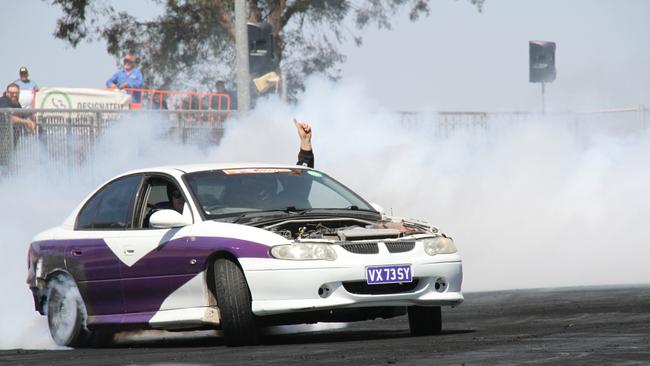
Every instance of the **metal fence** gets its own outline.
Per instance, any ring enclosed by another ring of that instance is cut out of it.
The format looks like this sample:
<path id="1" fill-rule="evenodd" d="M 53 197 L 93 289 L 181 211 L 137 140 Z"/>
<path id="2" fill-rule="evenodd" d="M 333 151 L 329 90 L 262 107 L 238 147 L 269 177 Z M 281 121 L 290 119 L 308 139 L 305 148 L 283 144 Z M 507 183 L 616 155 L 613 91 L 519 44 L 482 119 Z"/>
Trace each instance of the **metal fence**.
<path id="1" fill-rule="evenodd" d="M 226 121 L 233 115 L 229 112 L 205 110 L 120 111 L 116 110 L 44 109 L 1 109 L 0 114 L 0 174 L 11 172 L 26 166 L 26 161 L 47 157 L 47 162 L 56 162 L 71 167 L 77 167 L 87 160 L 99 140 L 110 126 L 121 120 L 128 119 L 127 123 L 137 123 L 143 120 L 154 120 L 166 137 L 187 144 L 218 144 L 223 134 Z M 636 133 L 645 129 L 647 109 L 643 106 L 638 107 L 585 112 L 534 114 L 519 112 L 492 113 L 488 112 L 450 112 L 428 113 L 401 112 L 387 116 L 392 120 L 397 120 L 402 124 L 412 128 L 427 128 L 437 137 L 445 137 L 461 129 L 479 133 L 489 128 L 508 130 L 515 125 L 537 120 L 547 123 L 558 123 L 567 125 L 578 133 L 600 130 L 608 134 L 625 134 Z M 38 126 L 35 132 L 28 132 L 24 126 L 12 122 L 13 114 L 34 120 Z"/>
<path id="2" fill-rule="evenodd" d="M 224 124 L 232 114 L 226 111 L 198 110 L 170 111 L 166 110 L 156 111 L 135 111 L 66 109 L 65 111 L 54 109 L 1 109 L 0 114 L 0 173 L 4 174 L 16 171 L 31 161 L 45 157 L 50 161 L 54 161 L 72 167 L 79 166 L 88 158 L 96 144 L 109 127 L 120 121 L 128 119 L 127 123 L 137 123 L 145 121 L 155 121 L 167 137 L 183 143 L 192 144 L 217 144 L 223 134 Z M 14 116 L 34 121 L 37 127 L 33 132 L 24 123 L 20 123 Z"/>
<path id="3" fill-rule="evenodd" d="M 446 137 L 459 130 L 467 130 L 480 131 L 487 128 L 496 129 L 508 129 L 521 123 L 539 122 L 567 126 L 577 134 L 583 134 L 592 133 L 597 131 L 613 135 L 621 135 L 637 133 L 645 129 L 647 125 L 646 116 L 649 110 L 642 105 L 637 107 L 575 112 L 557 112 L 544 114 L 521 112 L 438 112 L 434 113 L 398 112 L 400 122 L 411 128 L 433 127 L 433 133 L 438 137 Z"/>

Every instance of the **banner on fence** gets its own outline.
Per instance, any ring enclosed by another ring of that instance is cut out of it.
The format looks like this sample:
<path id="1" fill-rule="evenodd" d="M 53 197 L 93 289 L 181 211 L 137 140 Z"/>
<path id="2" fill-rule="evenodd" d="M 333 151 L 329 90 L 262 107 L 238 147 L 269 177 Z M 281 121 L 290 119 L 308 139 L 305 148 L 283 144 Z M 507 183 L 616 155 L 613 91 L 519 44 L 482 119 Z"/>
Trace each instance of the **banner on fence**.
<path id="1" fill-rule="evenodd" d="M 107 90 L 87 88 L 42 88 L 36 93 L 35 100 L 35 107 L 43 109 L 89 109 L 112 110 L 122 110 L 129 109 L 130 97 L 126 92 L 119 90 Z"/>
<path id="2" fill-rule="evenodd" d="M 77 111 L 65 113 L 53 112 L 42 113 L 38 115 L 39 122 L 50 124 L 60 124 L 64 123 L 76 125 L 78 124 L 85 125 L 96 122 L 100 120 L 104 121 L 119 118 L 115 113 L 103 113 L 100 115 L 94 113 L 95 110 L 128 110 L 130 105 L 130 97 L 125 91 L 117 90 L 107 90 L 88 88 L 51 88 L 42 88 L 36 93 L 34 107 L 41 109 L 58 109 L 62 111 L 73 109 L 76 110 L 90 110 L 86 113 Z"/>

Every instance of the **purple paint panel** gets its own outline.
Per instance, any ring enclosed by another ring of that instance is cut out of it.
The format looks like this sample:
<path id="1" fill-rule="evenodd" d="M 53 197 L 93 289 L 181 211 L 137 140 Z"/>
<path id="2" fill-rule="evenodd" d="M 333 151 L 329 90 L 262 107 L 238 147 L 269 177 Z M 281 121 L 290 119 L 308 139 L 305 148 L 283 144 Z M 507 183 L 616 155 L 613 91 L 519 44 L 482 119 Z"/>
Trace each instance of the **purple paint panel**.
<path id="1" fill-rule="evenodd" d="M 147 324 L 150 320 L 155 314 L 155 312 L 144 312 L 146 313 L 125 314 L 122 319 L 121 323 L 124 324 Z"/>
<path id="2" fill-rule="evenodd" d="M 109 315 L 89 315 L 87 321 L 88 325 L 112 325 L 121 324 L 123 316 L 122 314 L 113 314 Z"/>
<path id="3" fill-rule="evenodd" d="M 138 313 L 150 311 L 153 312 L 158 311 L 165 299 L 172 293 L 193 278 L 195 275 L 179 275 L 177 276 L 145 277 L 124 279 L 123 284 L 125 303 L 125 311 L 128 313 Z M 196 296 L 202 296 L 200 293 Z"/>
<path id="4" fill-rule="evenodd" d="M 78 281 L 93 281 L 119 279 L 120 277 L 119 265 L 121 262 L 108 246 L 103 239 L 80 239 L 66 241 L 65 250 L 66 268 L 74 277 Z"/>
<path id="5" fill-rule="evenodd" d="M 140 325 L 144 325 L 148 324 L 149 320 L 155 315 L 155 312 L 147 312 L 149 313 L 126 314 L 116 314 L 106 315 L 88 316 L 88 323 L 92 325 L 114 325 L 125 324 Z"/>
<path id="6" fill-rule="evenodd" d="M 133 313 L 154 312 L 158 310 L 165 299 L 174 291 L 191 279 L 194 275 L 202 270 L 194 267 L 184 258 L 183 253 L 188 251 L 188 237 L 183 237 L 160 244 L 130 267 L 120 262 L 120 271 L 123 282 L 123 291 L 125 302 L 125 313 Z M 157 240 L 156 235 L 151 240 Z"/>
<path id="7" fill-rule="evenodd" d="M 64 245 L 63 242 L 55 240 L 47 240 L 45 241 L 40 241 L 32 242 L 28 252 L 30 260 L 27 282 L 30 287 L 36 287 L 36 268 L 37 262 L 41 259 L 40 263 L 43 267 L 38 271 L 44 275 L 47 274 L 58 268 L 64 268 L 65 264 L 63 258 Z"/>
<path id="8" fill-rule="evenodd" d="M 204 269 L 208 255 L 217 251 L 224 251 L 233 255 L 237 258 L 272 258 L 268 246 L 260 243 L 238 239 L 214 237 L 196 237 L 188 243 L 192 250 L 188 254 L 208 253 L 207 254 L 194 256 Z"/>
<path id="9" fill-rule="evenodd" d="M 196 270 L 190 263 L 183 260 L 182 253 L 188 251 L 188 237 L 182 237 L 160 244 L 154 249 L 145 255 L 130 267 L 121 262 L 119 264 L 120 274 L 123 279 L 156 277 L 183 274 L 184 273 L 197 273 L 201 270 Z M 151 240 L 156 240 L 158 236 L 153 236 Z"/>
<path id="10" fill-rule="evenodd" d="M 122 288 L 122 282 L 119 278 L 112 280 L 97 281 L 85 282 L 77 282 L 78 286 L 84 300 L 89 315 L 119 314 L 124 312 L 124 308 Z"/>
<path id="11" fill-rule="evenodd" d="M 160 244 L 130 267 L 121 262 L 108 246 L 103 239 L 54 240 L 36 243 L 34 247 L 40 257 L 46 253 L 49 263 L 58 263 L 57 268 L 65 267 L 76 280 L 87 307 L 90 322 L 94 324 L 147 323 L 159 309 L 165 299 L 199 273 L 206 269 L 208 257 L 213 253 L 222 251 L 227 252 L 238 258 L 270 258 L 269 247 L 259 243 L 238 239 L 214 237 L 183 237 Z M 124 235 L 128 237 L 129 233 L 125 230 Z"/>
<path id="12" fill-rule="evenodd" d="M 126 313 L 137 313 L 157 311 L 165 299 L 175 291 L 205 269 L 207 258 L 213 253 L 220 251 L 226 251 L 238 257 L 270 257 L 268 247 L 262 244 L 238 239 L 210 237 L 196 237 L 190 240 L 186 237 L 177 239 L 161 244 L 131 267 L 121 264 L 120 271 L 122 275 Z M 199 298 L 203 294 L 197 294 Z"/>
<path id="13" fill-rule="evenodd" d="M 120 273 L 123 278 L 157 277 L 161 276 L 199 273 L 205 269 L 205 260 L 213 253 L 224 250 L 238 258 L 246 257 L 265 258 L 271 258 L 268 246 L 259 243 L 237 239 L 214 237 L 195 237 L 191 239 L 183 237 L 160 244 L 131 267 L 127 266 L 120 262 Z M 192 264 L 193 258 L 197 263 Z"/>
<path id="14" fill-rule="evenodd" d="M 66 241 L 64 255 L 67 269 L 77 282 L 89 315 L 111 314 L 122 313 L 124 308 L 122 289 L 119 268 L 120 261 L 102 239 L 80 239 Z"/>

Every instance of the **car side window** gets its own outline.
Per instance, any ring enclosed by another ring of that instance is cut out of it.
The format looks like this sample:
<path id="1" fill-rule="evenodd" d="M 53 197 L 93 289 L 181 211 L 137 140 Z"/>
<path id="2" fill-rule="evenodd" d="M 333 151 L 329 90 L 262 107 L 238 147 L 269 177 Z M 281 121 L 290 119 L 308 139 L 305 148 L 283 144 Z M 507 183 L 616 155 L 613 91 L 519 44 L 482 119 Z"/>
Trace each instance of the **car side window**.
<path id="1" fill-rule="evenodd" d="M 178 196 L 182 197 L 181 191 L 175 182 L 165 177 L 155 176 L 148 178 L 143 187 L 142 202 L 139 206 L 138 211 L 140 213 L 136 217 L 136 228 L 150 228 L 149 220 L 152 214 L 158 210 L 169 209 L 175 210 L 182 214 L 183 212 L 184 198 L 178 200 Z M 181 205 L 177 207 L 173 206 L 175 201 L 174 197 L 176 197 L 176 205 Z"/>
<path id="2" fill-rule="evenodd" d="M 141 177 L 137 175 L 133 175 L 127 177 L 121 178 L 112 182 L 103 188 L 94 196 L 89 200 L 79 213 L 76 228 L 79 229 L 125 229 L 129 227 L 131 211 L 136 193 L 139 187 Z"/>
<path id="3" fill-rule="evenodd" d="M 91 198 L 82 209 L 79 214 L 76 225 L 76 229 L 91 229 L 93 226 L 93 221 L 99 205 L 103 196 L 104 190 L 101 190 Z"/>

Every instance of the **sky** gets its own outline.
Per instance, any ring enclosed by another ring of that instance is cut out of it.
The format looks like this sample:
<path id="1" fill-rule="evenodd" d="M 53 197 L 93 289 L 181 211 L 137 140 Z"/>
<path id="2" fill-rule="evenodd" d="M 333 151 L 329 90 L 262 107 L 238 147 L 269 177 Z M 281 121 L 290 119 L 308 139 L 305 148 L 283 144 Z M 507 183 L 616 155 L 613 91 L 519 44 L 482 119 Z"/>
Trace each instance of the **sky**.
<path id="1" fill-rule="evenodd" d="M 650 61 L 650 0 L 487 0 L 481 13 L 466 0 L 439 0 L 431 2 L 431 15 L 411 23 L 405 13 L 397 14 L 392 31 L 366 29 L 361 48 L 350 42 L 340 46 L 348 60 L 342 66 L 343 78 L 357 81 L 363 85 L 368 96 L 389 110 L 406 111 L 534 111 L 541 109 L 541 85 L 528 83 L 528 40 L 546 40 L 557 42 L 557 81 L 547 86 L 547 108 L 559 111 L 593 110 L 650 105 L 650 74 L 646 71 Z M 60 9 L 40 0 L 5 0 L 0 20 L 0 33 L 4 51 L 0 63 L 0 83 L 6 84 L 16 79 L 20 65 L 29 67 L 33 79 L 41 86 L 72 87 L 100 87 L 116 69 L 115 60 L 106 53 L 104 42 L 84 43 L 74 49 L 52 36 Z M 127 9 L 139 17 L 153 17 L 160 11 L 148 1 L 129 2 L 121 0 L 113 2 L 117 9 Z M 30 14 L 26 19 L 16 14 Z"/>

